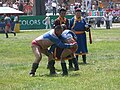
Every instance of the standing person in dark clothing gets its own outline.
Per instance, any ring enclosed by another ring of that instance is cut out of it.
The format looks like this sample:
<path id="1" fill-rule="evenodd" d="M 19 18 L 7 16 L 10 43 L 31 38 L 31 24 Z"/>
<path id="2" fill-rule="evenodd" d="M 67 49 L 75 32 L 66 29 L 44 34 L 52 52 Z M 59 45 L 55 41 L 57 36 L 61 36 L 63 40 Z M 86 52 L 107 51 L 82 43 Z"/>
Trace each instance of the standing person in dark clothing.
<path id="1" fill-rule="evenodd" d="M 65 17 L 66 15 L 66 9 L 65 8 L 61 8 L 59 11 L 59 16 L 56 20 L 55 18 L 54 25 L 52 26 L 56 27 L 54 26 L 65 24 L 68 29 L 69 25 L 69 20 Z"/>
<path id="2" fill-rule="evenodd" d="M 106 15 L 106 29 L 110 29 L 110 25 L 109 16 L 109 12 L 107 12 Z"/>
<path id="3" fill-rule="evenodd" d="M 84 19 L 84 18 L 81 17 L 81 12 L 80 8 L 77 8 L 75 11 L 75 15 L 70 21 L 70 29 L 74 31 L 77 37 L 78 48 L 76 52 L 76 57 L 78 61 L 78 55 L 82 55 L 83 63 L 86 64 L 87 63 L 86 60 L 86 54 L 88 53 L 87 44 L 86 35 L 86 31 L 89 30 L 89 26 L 86 27 L 86 23 Z"/>
<path id="4" fill-rule="evenodd" d="M 53 1 L 52 3 L 53 11 L 53 15 L 56 15 L 57 4 L 56 1 Z"/>
<path id="5" fill-rule="evenodd" d="M 18 9 L 21 11 L 23 11 L 23 5 L 22 0 L 19 4 Z"/>
<path id="6" fill-rule="evenodd" d="M 64 8 L 60 8 L 59 13 L 59 17 L 54 21 L 54 25 L 52 26 L 56 27 L 54 26 L 65 24 L 66 25 L 66 29 L 70 28 L 69 27 L 69 20 L 65 17 L 66 15 L 66 9 Z M 69 69 L 73 68 L 72 64 L 72 60 L 68 60 L 69 62 Z M 56 51 L 60 51 L 63 50 L 58 47 Z"/>

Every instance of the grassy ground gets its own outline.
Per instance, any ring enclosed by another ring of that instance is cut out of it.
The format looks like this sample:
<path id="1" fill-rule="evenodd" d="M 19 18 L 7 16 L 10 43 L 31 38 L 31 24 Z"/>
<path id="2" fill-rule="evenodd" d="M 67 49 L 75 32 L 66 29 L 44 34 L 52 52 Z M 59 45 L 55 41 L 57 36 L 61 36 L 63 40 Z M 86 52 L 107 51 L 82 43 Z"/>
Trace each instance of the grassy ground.
<path id="1" fill-rule="evenodd" d="M 47 30 L 34 31 L 30 32 L 24 32 L 18 33 L 16 37 L 15 37 L 11 34 L 9 34 L 9 38 L 7 39 L 6 39 L 4 34 L 0 34 L 0 90 L 119 90 L 120 88 L 120 29 L 112 29 L 108 30 L 104 29 L 101 29 L 97 30 L 92 30 L 93 42 L 94 43 L 90 45 L 88 39 L 88 47 L 89 53 L 87 56 L 87 60 L 88 64 L 83 66 L 81 57 L 79 57 L 79 62 L 80 70 L 75 72 L 76 71 L 69 71 L 69 75 L 65 77 L 61 76 L 61 72 L 60 62 L 56 62 L 55 67 L 57 68 L 57 72 L 59 72 L 59 74 L 53 77 L 49 76 L 49 71 L 50 70 L 46 69 L 47 63 L 47 57 L 43 55 L 43 57 L 40 66 L 37 71 L 36 76 L 37 77 L 29 77 L 29 75 L 28 74 L 31 68 L 31 65 L 34 59 L 34 56 L 31 49 L 31 42 L 33 39 L 47 31 Z"/>

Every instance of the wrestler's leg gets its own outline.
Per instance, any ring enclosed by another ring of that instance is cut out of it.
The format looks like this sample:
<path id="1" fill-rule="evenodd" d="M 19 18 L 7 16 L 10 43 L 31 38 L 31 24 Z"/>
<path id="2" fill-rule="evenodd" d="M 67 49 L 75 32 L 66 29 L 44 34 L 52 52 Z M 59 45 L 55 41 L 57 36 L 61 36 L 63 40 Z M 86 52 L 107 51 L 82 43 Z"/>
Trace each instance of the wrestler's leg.
<path id="1" fill-rule="evenodd" d="M 78 62 L 73 52 L 69 49 L 64 49 L 61 55 L 61 58 L 64 58 L 68 56 L 69 55 L 73 56 L 72 57 L 71 62 L 73 62 L 75 69 L 75 71 L 79 70 L 79 67 Z M 60 61 L 64 63 L 64 60 Z"/>
<path id="2" fill-rule="evenodd" d="M 4 31 L 5 29 L 5 33 L 7 39 L 8 38 L 9 26 L 6 25 Z"/>
<path id="3" fill-rule="evenodd" d="M 75 71 L 79 70 L 78 60 L 77 59 L 75 55 L 74 56 L 72 59 L 73 65 L 74 63 Z"/>
<path id="4" fill-rule="evenodd" d="M 35 59 L 32 65 L 32 70 L 31 68 L 30 76 L 35 76 L 36 69 L 37 69 L 39 65 L 39 61 L 40 62 L 42 58 L 41 51 L 40 47 L 35 45 L 36 46 L 32 46 L 32 49 L 35 56 Z"/>
<path id="5" fill-rule="evenodd" d="M 64 75 L 68 75 L 68 73 L 66 63 L 64 59 L 65 58 L 73 52 L 69 49 L 64 49 L 62 53 L 60 58 L 61 62 L 62 71 L 63 73 L 62 72 L 63 77 Z"/>
<path id="6" fill-rule="evenodd" d="M 53 54 L 48 51 L 48 49 L 43 49 L 45 50 L 40 51 L 48 57 L 48 61 L 53 60 Z"/>
<path id="7" fill-rule="evenodd" d="M 54 64 L 55 66 L 55 59 L 54 61 L 52 53 L 48 52 L 48 49 L 44 49 L 46 50 L 42 50 L 42 53 L 46 55 L 47 57 L 48 55 L 48 63 L 50 71 L 50 75 L 52 75 L 56 74 Z"/>
<path id="8" fill-rule="evenodd" d="M 69 49 L 64 49 L 61 55 L 61 59 L 62 57 L 63 59 L 72 54 L 73 52 Z"/>

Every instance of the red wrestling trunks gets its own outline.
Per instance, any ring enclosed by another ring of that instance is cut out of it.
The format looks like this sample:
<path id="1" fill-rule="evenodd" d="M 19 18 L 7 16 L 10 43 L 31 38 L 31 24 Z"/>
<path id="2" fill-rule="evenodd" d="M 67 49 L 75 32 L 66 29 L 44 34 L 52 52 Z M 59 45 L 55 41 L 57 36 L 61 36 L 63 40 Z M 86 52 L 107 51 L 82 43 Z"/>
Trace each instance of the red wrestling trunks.
<path id="1" fill-rule="evenodd" d="M 37 41 L 33 40 L 32 43 L 32 45 L 35 45 L 41 47 Z"/>
<path id="2" fill-rule="evenodd" d="M 10 29 L 10 24 L 8 23 L 5 25 L 8 26 Z"/>

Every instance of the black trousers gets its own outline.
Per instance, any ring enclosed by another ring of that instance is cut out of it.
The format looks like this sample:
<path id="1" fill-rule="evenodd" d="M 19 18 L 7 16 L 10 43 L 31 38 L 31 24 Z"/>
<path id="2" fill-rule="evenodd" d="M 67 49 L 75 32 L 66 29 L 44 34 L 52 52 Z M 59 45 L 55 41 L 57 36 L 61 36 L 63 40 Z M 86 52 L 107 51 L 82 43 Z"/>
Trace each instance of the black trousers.
<path id="1" fill-rule="evenodd" d="M 110 29 L 110 21 L 108 20 L 106 20 L 106 29 Z"/>
<path id="2" fill-rule="evenodd" d="M 53 15 L 56 15 L 56 7 L 53 7 Z"/>

